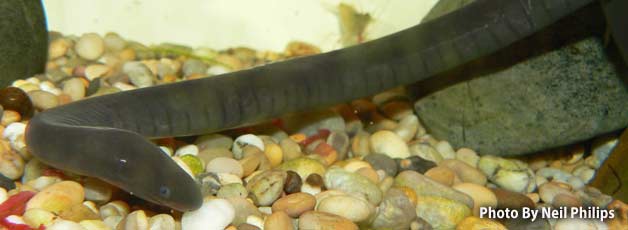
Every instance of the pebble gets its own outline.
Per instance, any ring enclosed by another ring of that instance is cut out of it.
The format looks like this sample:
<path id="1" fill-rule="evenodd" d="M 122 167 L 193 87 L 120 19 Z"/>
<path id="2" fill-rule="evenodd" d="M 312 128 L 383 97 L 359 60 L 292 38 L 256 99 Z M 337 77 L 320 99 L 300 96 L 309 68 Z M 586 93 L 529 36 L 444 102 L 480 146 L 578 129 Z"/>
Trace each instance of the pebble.
<path id="1" fill-rule="evenodd" d="M 441 197 L 433 196 L 422 196 L 417 200 L 416 211 L 417 216 L 425 220 L 435 229 L 454 229 L 458 223 L 468 216 L 472 215 L 472 212 L 468 205 Z"/>
<path id="2" fill-rule="evenodd" d="M 203 202 L 202 206 L 197 210 L 187 212 L 183 213 L 181 220 L 181 225 L 182 229 L 189 230 L 223 229 L 232 222 L 235 216 L 235 209 L 226 199 L 210 199 Z"/>
<path id="3" fill-rule="evenodd" d="M 12 180 L 17 180 L 23 175 L 24 171 L 25 165 L 24 161 L 21 156 L 14 151 L 4 142 L 0 144 L 0 172 L 3 176 Z M 9 127 L 5 128 L 5 135 L 10 128 Z"/>
<path id="4" fill-rule="evenodd" d="M 26 210 L 22 216 L 25 223 L 33 228 L 37 228 L 41 225 L 47 226 L 51 224 L 56 217 L 52 212 L 42 209 L 37 208 L 34 208 Z"/>
<path id="5" fill-rule="evenodd" d="M 286 194 L 291 194 L 300 192 L 303 184 L 302 181 L 303 181 L 299 175 L 293 171 L 286 171 L 287 175 L 285 184 L 283 189 Z"/>
<path id="6" fill-rule="evenodd" d="M 485 185 L 487 182 L 487 177 L 482 172 L 475 168 L 469 165 L 462 161 L 454 159 L 448 159 L 440 162 L 439 165 L 444 166 L 449 168 L 455 172 L 458 178 L 460 178 L 463 182 L 467 182 L 476 184 L 481 185 Z"/>
<path id="7" fill-rule="evenodd" d="M 85 195 L 83 187 L 79 184 L 73 181 L 63 181 L 49 186 L 45 188 L 28 201 L 26 208 L 27 210 L 33 208 L 38 208 L 57 213 L 62 210 L 64 210 L 83 202 Z"/>
<path id="8" fill-rule="evenodd" d="M 97 34 L 93 33 L 88 33 L 83 35 L 82 35 L 75 45 L 74 49 L 79 56 L 87 60 L 97 60 L 104 52 L 105 46 L 104 42 L 101 37 Z"/>
<path id="9" fill-rule="evenodd" d="M 86 228 L 85 228 L 79 224 L 71 221 L 60 219 L 58 219 L 53 222 L 53 223 L 46 227 L 47 230 L 86 230 Z"/>
<path id="10" fill-rule="evenodd" d="M 406 158 L 410 156 L 410 152 L 407 145 L 403 139 L 393 132 L 386 130 L 382 130 L 377 132 L 370 136 L 370 143 L 371 151 L 377 153 L 381 153 L 386 155 L 392 158 Z"/>
<path id="11" fill-rule="evenodd" d="M 19 88 L 15 87 L 7 87 L 0 90 L 0 104 L 4 110 L 3 120 L 2 125 L 8 125 L 8 123 L 4 122 L 7 118 L 7 111 L 12 111 L 17 112 L 20 116 L 25 118 L 29 118 L 33 115 L 34 109 L 33 105 L 31 101 L 26 92 Z"/>
<path id="12" fill-rule="evenodd" d="M 453 148 L 449 142 L 445 141 L 441 140 L 443 141 L 439 141 L 434 147 L 440 154 L 444 159 L 455 159 L 456 154 Z"/>
<path id="13" fill-rule="evenodd" d="M 323 178 L 318 174 L 313 173 L 308 176 L 305 181 L 306 183 L 303 184 L 300 191 L 315 195 L 319 193 L 323 190 L 324 186 Z"/>
<path id="14" fill-rule="evenodd" d="M 351 144 L 351 149 L 354 156 L 365 156 L 371 153 L 370 148 L 370 134 L 367 132 L 363 131 L 359 131 L 352 139 Z"/>
<path id="15" fill-rule="evenodd" d="M 513 209 L 518 209 L 524 207 L 528 207 L 533 208 L 537 205 L 527 196 L 522 194 L 498 188 L 492 188 L 491 190 L 497 199 L 497 209 L 507 209 L 505 208 Z"/>
<path id="16" fill-rule="evenodd" d="M 101 220 L 85 220 L 78 223 L 85 228 L 87 230 L 111 230 L 112 228 L 107 225 Z M 163 229 L 158 229 L 160 230 L 162 230 Z M 153 229 L 156 230 L 158 230 L 157 229 Z"/>
<path id="17" fill-rule="evenodd" d="M 183 76 L 189 76 L 193 74 L 205 74 L 208 68 L 207 64 L 197 59 L 189 59 L 184 62 L 182 66 Z"/>
<path id="18" fill-rule="evenodd" d="M 409 229 L 412 222 L 416 217 L 415 205 L 402 190 L 392 188 L 385 193 L 383 200 L 380 204 L 377 209 L 378 210 L 372 224 L 372 228 L 379 229 L 404 230 Z"/>
<path id="19" fill-rule="evenodd" d="M 294 218 L 298 218 L 301 214 L 307 211 L 313 210 L 317 202 L 316 198 L 312 195 L 305 193 L 300 192 L 298 193 L 294 193 L 281 198 L 276 201 L 272 205 L 272 212 L 285 212 L 289 216 Z"/>
<path id="20" fill-rule="evenodd" d="M 534 191 L 536 188 L 536 180 L 534 172 L 528 168 L 526 164 L 520 161 L 514 160 L 509 160 L 497 157 L 487 155 L 480 158 L 478 165 L 479 169 L 483 171 L 485 175 L 488 175 L 489 180 L 502 188 L 515 192 L 526 193 Z"/>
<path id="21" fill-rule="evenodd" d="M 480 157 L 478 155 L 474 150 L 467 148 L 461 148 L 456 151 L 456 155 L 455 158 L 466 163 L 471 166 L 475 168 L 477 168 Z"/>
<path id="22" fill-rule="evenodd" d="M 118 216 L 123 217 L 129 214 L 130 210 L 130 207 L 123 201 L 117 200 L 108 203 L 104 205 L 99 208 L 99 215 L 100 213 L 102 219 L 106 219 L 107 217 L 114 216 Z"/>
<path id="23" fill-rule="evenodd" d="M 277 200 L 283 191 L 283 186 L 285 182 L 287 175 L 285 171 L 277 170 L 268 170 L 258 174 L 254 177 L 247 183 L 246 187 L 250 194 L 249 196 L 251 197 L 256 205 L 263 206 L 267 206 L 272 204 L 276 200 Z"/>
<path id="24" fill-rule="evenodd" d="M 21 119 L 21 115 L 17 112 L 10 110 L 6 110 L 4 111 L 3 111 L 0 125 L 5 126 L 11 125 L 11 124 L 19 122 Z"/>
<path id="25" fill-rule="evenodd" d="M 350 145 L 350 139 L 348 135 L 344 132 L 331 131 L 329 135 L 326 140 L 326 143 L 330 145 L 331 147 L 337 151 L 339 161 L 340 160 L 342 160 L 346 158 Z"/>
<path id="26" fill-rule="evenodd" d="M 90 81 L 92 81 L 96 79 L 104 76 L 110 72 L 111 68 L 108 66 L 100 64 L 94 64 L 87 66 L 85 69 L 85 77 Z"/>
<path id="27" fill-rule="evenodd" d="M 233 156 L 232 152 L 228 149 L 224 148 L 212 148 L 208 149 L 204 149 L 199 152 L 197 156 L 204 162 L 206 163 L 206 164 L 210 162 L 214 159 L 219 157 L 232 158 L 233 158 Z"/>
<path id="28" fill-rule="evenodd" d="M 377 185 L 376 185 L 367 178 L 358 174 L 345 171 L 345 170 L 337 168 L 331 168 L 325 173 L 324 178 L 325 187 L 329 189 L 335 189 L 351 194 L 359 196 L 364 198 L 372 204 L 376 205 L 380 203 L 382 198 L 382 192 Z"/>
<path id="29" fill-rule="evenodd" d="M 428 144 L 417 142 L 410 144 L 409 149 L 412 155 L 418 156 L 426 160 L 431 161 L 435 163 L 437 163 L 443 160 L 444 159 L 440 153 L 434 148 Z"/>
<path id="30" fill-rule="evenodd" d="M 454 171 L 447 167 L 442 166 L 438 166 L 428 170 L 428 171 L 423 174 L 427 177 L 428 177 L 433 180 L 447 186 L 451 186 L 453 185 L 456 178 L 456 174 Z"/>
<path id="31" fill-rule="evenodd" d="M 539 190 L 539 195 L 541 199 L 544 203 L 552 204 L 555 197 L 560 194 L 565 194 L 570 196 L 574 196 L 573 195 L 570 190 L 571 190 L 570 186 L 566 184 L 558 182 L 549 182 L 540 186 L 538 190 Z"/>
<path id="32" fill-rule="evenodd" d="M 83 82 L 80 78 L 72 78 L 63 82 L 63 87 L 62 91 L 66 94 L 69 95 L 72 100 L 73 101 L 77 101 L 85 97 L 86 90 L 85 86 Z"/>
<path id="33" fill-rule="evenodd" d="M 266 219 L 264 223 L 264 229 L 267 230 L 290 230 L 294 229 L 293 223 L 291 218 L 284 212 L 280 211 L 278 212 L 274 212 L 269 216 Z"/>
<path id="34" fill-rule="evenodd" d="M 44 189 L 44 188 L 48 186 L 59 182 L 62 181 L 60 178 L 53 176 L 41 176 L 37 178 L 29 181 L 28 182 L 24 184 L 27 185 L 39 191 Z"/>
<path id="35" fill-rule="evenodd" d="M 465 218 L 465 219 L 458 223 L 456 230 L 483 230 L 487 229 L 496 230 L 508 230 L 505 226 L 498 222 L 488 219 L 482 219 L 476 216 L 470 216 Z"/>
<path id="36" fill-rule="evenodd" d="M 113 189 L 111 185 L 107 183 L 92 177 L 89 177 L 84 180 L 83 184 L 85 193 L 85 199 L 99 203 L 104 203 L 108 202 L 111 198 L 113 193 Z"/>
<path id="37" fill-rule="evenodd" d="M 558 219 L 555 224 L 553 229 L 556 230 L 570 230 L 574 229 L 587 230 L 597 230 L 608 229 L 608 227 L 602 222 L 597 221 L 593 220 L 579 219 Z"/>
<path id="38" fill-rule="evenodd" d="M 595 170 L 586 165 L 582 165 L 574 169 L 573 174 L 575 176 L 579 177 L 582 181 L 584 183 L 588 183 L 592 180 L 595 175 Z"/>
<path id="39" fill-rule="evenodd" d="M 229 198 L 236 197 L 245 198 L 248 196 L 248 192 L 244 186 L 240 183 L 230 183 L 222 186 L 221 186 L 216 195 L 219 198 Z"/>
<path id="40" fill-rule="evenodd" d="M 487 207 L 497 208 L 497 198 L 493 192 L 489 189 L 483 186 L 477 184 L 471 183 L 461 183 L 453 186 L 452 188 L 456 190 L 466 194 L 472 198 L 474 206 L 473 207 L 473 212 L 474 216 L 480 216 L 480 207 L 488 208 Z"/>
<path id="41" fill-rule="evenodd" d="M 628 226 L 628 205 L 623 202 L 619 200 L 615 200 L 609 204 L 606 208 L 609 210 L 615 210 L 615 218 L 611 219 L 608 223 L 609 228 L 615 230 L 615 229 L 620 230 L 625 230 L 625 227 Z"/>
<path id="42" fill-rule="evenodd" d="M 407 158 L 399 161 L 398 165 L 399 171 L 409 170 L 411 171 L 415 171 L 420 173 L 424 173 L 428 171 L 430 169 L 436 167 L 436 163 L 418 156 L 411 156 Z"/>
<path id="43" fill-rule="evenodd" d="M 618 137 L 610 135 L 604 136 L 597 138 L 593 141 L 592 148 L 592 155 L 585 159 L 585 163 L 595 169 L 598 169 L 602 164 L 608 157 L 619 141 Z"/>
<path id="44" fill-rule="evenodd" d="M 298 158 L 302 155 L 301 148 L 298 143 L 297 143 L 293 140 L 290 138 L 283 138 L 279 143 L 283 153 L 283 158 L 282 162 L 285 162 L 294 159 Z"/>
<path id="45" fill-rule="evenodd" d="M 401 120 L 398 125 L 393 131 L 406 142 L 408 142 L 412 140 L 415 136 L 419 127 L 419 123 L 418 118 L 416 115 L 409 115 L 401 119 Z"/>
<path id="46" fill-rule="evenodd" d="M 278 144 L 270 142 L 266 143 L 264 143 L 265 148 L 264 153 L 269 162 L 271 167 L 275 167 L 281 164 L 283 160 L 283 152 L 281 148 Z"/>
<path id="47" fill-rule="evenodd" d="M 62 210 L 58 213 L 58 217 L 63 219 L 72 221 L 77 222 L 79 222 L 83 220 L 93 220 L 98 219 L 101 217 L 89 208 L 81 203 L 80 204 L 76 204 L 66 209 Z"/>
<path id="48" fill-rule="evenodd" d="M 39 110 L 44 110 L 49 109 L 55 107 L 59 105 L 59 101 L 56 95 L 53 94 L 49 92 L 41 90 L 35 90 L 28 93 L 29 97 L 32 102 L 34 107 Z"/>
<path id="49" fill-rule="evenodd" d="M 179 157 L 175 156 L 173 159 L 179 158 L 189 169 L 191 171 L 192 175 L 198 175 L 204 172 L 205 170 L 205 163 L 199 158 L 195 155 L 190 154 L 186 154 Z"/>
<path id="50" fill-rule="evenodd" d="M 217 157 L 212 160 L 207 164 L 206 168 L 206 172 L 221 173 L 229 173 L 237 176 L 241 178 L 244 174 L 244 171 L 242 165 L 237 160 L 230 158 L 221 157 Z"/>
<path id="51" fill-rule="evenodd" d="M 268 167 L 266 167 L 262 166 L 263 162 L 268 162 L 267 158 L 265 158 L 264 154 L 256 147 L 250 146 L 246 146 L 244 151 L 246 156 L 241 159 L 238 161 L 242 167 L 243 171 L 243 176 L 247 176 L 253 173 L 257 169 L 261 170 L 268 169 Z"/>
<path id="52" fill-rule="evenodd" d="M 174 229 L 176 228 L 176 224 L 174 219 L 171 215 L 165 214 L 159 214 L 149 218 L 148 225 L 148 229 L 151 230 L 169 230 Z"/>
<path id="53" fill-rule="evenodd" d="M 474 207 L 472 198 L 465 194 L 448 187 L 430 179 L 429 178 L 414 171 L 404 171 L 399 173 L 395 179 L 395 186 L 405 186 L 413 189 L 419 198 L 416 200 L 421 200 L 421 197 L 440 197 L 461 203 L 466 205 L 470 208 Z"/>
<path id="54" fill-rule="evenodd" d="M 336 215 L 328 213 L 315 211 L 310 211 L 301 215 L 298 220 L 298 229 L 303 230 L 323 230 L 327 229 L 346 230 L 359 230 L 358 226 L 349 220 L 343 217 Z"/>
<path id="55" fill-rule="evenodd" d="M 112 32 L 107 32 L 109 33 L 106 33 L 103 39 L 105 46 L 106 50 L 113 52 L 118 52 L 122 50 L 126 47 L 126 41 L 120 36 L 116 33 Z"/>
<path id="56" fill-rule="evenodd" d="M 301 157 L 294 159 L 290 160 L 281 164 L 278 168 L 287 171 L 291 171 L 295 172 L 303 179 L 307 179 L 309 175 L 313 174 L 324 175 L 326 170 L 325 166 L 320 162 L 316 160 L 309 158 Z"/>
<path id="57" fill-rule="evenodd" d="M 150 69 L 146 65 L 141 62 L 134 61 L 136 62 L 126 62 L 122 67 L 122 72 L 128 75 L 130 82 L 134 85 L 140 88 L 152 86 L 154 85 L 154 76 Z"/>
<path id="58" fill-rule="evenodd" d="M 374 169 L 378 170 L 382 170 L 387 173 L 386 174 L 390 176 L 394 176 L 397 175 L 398 170 L 398 166 L 396 162 L 388 156 L 383 154 L 373 153 L 375 154 L 370 154 L 365 156 L 363 160 L 369 163 Z"/>
<path id="59" fill-rule="evenodd" d="M 375 212 L 375 206 L 374 206 L 366 200 L 349 195 L 338 195 L 336 196 L 330 196 L 325 198 L 320 201 L 316 208 L 317 211 L 325 212 L 341 216 L 350 220 L 355 223 L 359 223 L 368 220 Z M 313 206 L 316 202 L 316 200 L 313 200 Z"/>
<path id="60" fill-rule="evenodd" d="M 64 56 L 72 45 L 71 41 L 66 40 L 68 39 L 61 38 L 57 38 L 59 39 L 52 40 L 49 45 L 48 50 L 48 58 L 51 59 L 55 59 Z"/>
<path id="61" fill-rule="evenodd" d="M 198 155 L 199 151 L 199 148 L 195 145 L 184 145 L 186 146 L 179 147 L 175 152 L 175 156 L 179 156 L 180 157 L 186 155 L 194 155 L 194 156 Z"/>
<path id="62" fill-rule="evenodd" d="M 247 199 L 238 197 L 233 197 L 227 199 L 234 209 L 236 214 L 230 224 L 236 225 L 236 226 L 247 222 L 248 217 L 253 216 L 262 216 L 262 214 L 254 204 Z"/>
<path id="63" fill-rule="evenodd" d="M 241 159 L 244 155 L 243 150 L 245 146 L 251 145 L 258 148 L 259 150 L 264 151 L 265 149 L 262 139 L 252 134 L 247 134 L 240 136 L 235 139 L 232 146 L 232 151 L 234 155 L 235 159 Z"/>

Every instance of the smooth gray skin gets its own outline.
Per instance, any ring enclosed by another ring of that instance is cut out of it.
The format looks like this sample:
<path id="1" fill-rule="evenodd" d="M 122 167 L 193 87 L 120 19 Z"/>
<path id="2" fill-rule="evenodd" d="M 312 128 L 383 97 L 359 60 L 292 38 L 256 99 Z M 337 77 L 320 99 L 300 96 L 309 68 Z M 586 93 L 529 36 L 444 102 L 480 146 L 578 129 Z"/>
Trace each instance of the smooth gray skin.
<path id="1" fill-rule="evenodd" d="M 218 76 L 141 89 L 87 99 L 45 111 L 31 119 L 25 138 L 32 153 L 46 163 L 55 167 L 103 179 L 144 199 L 182 211 L 198 209 L 202 202 L 201 194 L 194 180 L 146 138 L 203 134 L 261 121 L 287 113 L 327 106 L 371 95 L 384 90 L 424 79 L 469 61 L 491 53 L 533 33 L 592 1 L 588 0 L 478 0 L 460 10 L 380 39 L 344 49 L 307 57 L 294 59 Z"/>

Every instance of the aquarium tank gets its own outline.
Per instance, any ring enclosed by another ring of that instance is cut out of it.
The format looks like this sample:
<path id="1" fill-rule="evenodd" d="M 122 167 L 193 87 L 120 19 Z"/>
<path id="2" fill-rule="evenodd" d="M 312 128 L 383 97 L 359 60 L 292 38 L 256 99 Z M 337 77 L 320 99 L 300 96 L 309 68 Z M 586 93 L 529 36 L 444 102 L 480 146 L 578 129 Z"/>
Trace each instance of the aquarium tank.
<path id="1" fill-rule="evenodd" d="M 275 0 L 271 1 L 221 0 L 93 0 L 0 0 L 0 230 L 288 230 L 369 229 L 373 230 L 482 229 L 628 229 L 628 130 L 628 25 L 623 13 L 628 11 L 627 0 L 554 0 L 532 1 L 510 0 Z"/>

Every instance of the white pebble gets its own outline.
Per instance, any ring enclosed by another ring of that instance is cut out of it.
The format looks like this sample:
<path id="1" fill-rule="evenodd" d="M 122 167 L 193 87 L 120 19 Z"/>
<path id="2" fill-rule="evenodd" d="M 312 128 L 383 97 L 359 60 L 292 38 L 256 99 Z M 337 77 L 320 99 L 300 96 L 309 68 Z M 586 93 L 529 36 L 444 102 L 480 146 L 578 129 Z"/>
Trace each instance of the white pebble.
<path id="1" fill-rule="evenodd" d="M 173 152 L 171 148 L 164 146 L 159 146 L 159 147 L 166 155 L 171 156 L 173 155 Z"/>
<path id="2" fill-rule="evenodd" d="M 219 65 L 213 65 L 208 68 L 206 72 L 208 76 L 212 76 L 219 75 L 231 72 L 232 71 L 223 66 Z"/>
<path id="3" fill-rule="evenodd" d="M 454 159 L 455 157 L 455 152 L 453 148 L 449 142 L 445 141 L 440 141 L 436 144 L 435 148 L 441 155 L 444 159 Z"/>
<path id="4" fill-rule="evenodd" d="M 232 150 L 235 156 L 242 156 L 242 150 L 245 146 L 250 145 L 252 145 L 258 148 L 263 151 L 265 150 L 264 144 L 261 138 L 257 137 L 256 135 L 250 134 L 246 134 L 236 138 L 233 143 Z"/>
<path id="5" fill-rule="evenodd" d="M 0 187 L 0 204 L 7 200 L 8 199 L 8 195 L 6 189 Z"/>
<path id="6" fill-rule="evenodd" d="M 40 80 L 35 77 L 32 77 L 28 78 L 25 80 L 34 84 L 39 84 L 40 82 Z"/>
<path id="7" fill-rule="evenodd" d="M 8 222 L 15 224 L 25 224 L 24 219 L 23 221 L 22 217 L 14 215 L 11 215 L 9 216 L 4 219 Z"/>
<path id="8" fill-rule="evenodd" d="M 75 222 L 65 220 L 61 219 L 56 219 L 51 225 L 46 227 L 46 230 L 86 230 L 83 226 Z"/>
<path id="9" fill-rule="evenodd" d="M 211 200 L 205 201 L 201 207 L 197 210 L 184 213 L 181 220 L 181 228 L 187 230 L 192 230 L 223 229 L 232 222 L 235 217 L 235 209 L 226 199 L 212 199 Z"/>
<path id="10" fill-rule="evenodd" d="M 95 60 L 99 58 L 103 54 L 104 50 L 104 42 L 101 37 L 97 34 L 93 33 L 88 33 L 80 37 L 74 48 L 78 55 L 83 58 L 89 60 Z"/>
<path id="11" fill-rule="evenodd" d="M 14 122 L 5 127 L 5 128 L 3 132 L 3 137 L 11 142 L 15 142 L 18 138 L 20 136 L 24 134 L 26 128 L 26 124 L 19 122 Z"/>
<path id="12" fill-rule="evenodd" d="M 197 156 L 199 151 L 198 147 L 196 145 L 190 144 L 191 145 L 186 145 L 176 150 L 175 155 L 180 157 L 186 155 L 192 155 Z"/>
<path id="13" fill-rule="evenodd" d="M 67 94 L 71 97 L 73 101 L 76 101 L 81 99 L 84 98 L 86 89 L 81 79 L 77 78 L 73 78 L 68 80 L 63 83 L 63 92 Z"/>
<path id="14" fill-rule="evenodd" d="M 410 152 L 407 145 L 403 139 L 393 132 L 386 130 L 382 130 L 376 132 L 370 136 L 370 144 L 371 152 L 384 154 L 392 158 L 406 158 L 410 156 Z"/>
<path id="15" fill-rule="evenodd" d="M 61 94 L 62 92 L 60 89 L 55 86 L 52 82 L 48 81 L 45 81 L 39 84 L 41 90 L 51 93 L 57 96 Z"/>
<path id="16" fill-rule="evenodd" d="M 122 91 L 133 90 L 138 88 L 134 86 L 126 83 L 120 82 L 115 82 L 113 85 L 113 87 L 115 87 L 121 90 Z"/>
<path id="17" fill-rule="evenodd" d="M 246 219 L 246 223 L 257 227 L 260 229 L 264 229 L 264 220 L 258 216 L 254 215 L 248 215 Z"/>

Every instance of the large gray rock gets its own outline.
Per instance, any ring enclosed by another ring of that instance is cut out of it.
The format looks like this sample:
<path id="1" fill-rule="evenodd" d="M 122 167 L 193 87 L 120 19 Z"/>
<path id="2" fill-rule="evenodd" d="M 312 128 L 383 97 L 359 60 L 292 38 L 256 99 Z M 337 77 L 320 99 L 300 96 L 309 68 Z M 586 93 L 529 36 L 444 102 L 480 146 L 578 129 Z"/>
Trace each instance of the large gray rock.
<path id="1" fill-rule="evenodd" d="M 0 0 L 0 87 L 4 87 L 10 84 L 14 80 L 20 78 L 26 78 L 38 73 L 43 73 L 47 56 L 48 37 L 46 31 L 46 23 L 42 6 L 40 0 Z"/>
<path id="2" fill-rule="evenodd" d="M 507 156 L 526 154 L 587 139 L 600 134 L 628 126 L 628 83 L 625 66 L 603 45 L 599 35 L 606 29 L 601 11 L 596 4 L 591 6 L 532 36 L 494 54 L 467 64 L 418 84 L 412 89 L 420 98 L 415 104 L 415 109 L 429 132 L 438 138 L 448 140 L 456 147 L 471 147 L 483 154 Z M 430 20 L 468 4 L 474 0 L 441 0 L 424 20 Z"/>
<path id="3" fill-rule="evenodd" d="M 448 140 L 457 147 L 470 147 L 484 154 L 503 155 L 519 155 L 584 140 L 596 135 L 625 127 L 628 123 L 628 87 L 625 80 L 618 76 L 617 69 L 606 56 L 602 42 L 596 38 L 589 38 L 493 73 L 448 87 L 421 99 L 415 103 L 415 109 L 428 129 L 434 136 Z"/>

